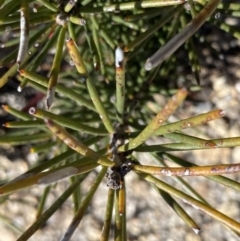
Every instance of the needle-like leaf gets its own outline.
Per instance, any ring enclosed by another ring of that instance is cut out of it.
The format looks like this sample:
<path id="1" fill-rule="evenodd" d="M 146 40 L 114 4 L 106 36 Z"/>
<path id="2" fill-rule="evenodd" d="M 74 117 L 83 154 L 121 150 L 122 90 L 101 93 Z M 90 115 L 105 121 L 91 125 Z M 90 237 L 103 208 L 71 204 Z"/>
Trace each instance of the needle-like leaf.
<path id="1" fill-rule="evenodd" d="M 202 10 L 201 12 L 197 14 L 189 24 L 178 34 L 173 38 L 163 47 L 159 50 L 146 61 L 145 68 L 146 70 L 150 70 L 160 64 L 172 54 L 190 37 L 201 27 L 206 20 L 214 11 L 217 7 L 221 1 L 222 0 L 211 0 Z"/>

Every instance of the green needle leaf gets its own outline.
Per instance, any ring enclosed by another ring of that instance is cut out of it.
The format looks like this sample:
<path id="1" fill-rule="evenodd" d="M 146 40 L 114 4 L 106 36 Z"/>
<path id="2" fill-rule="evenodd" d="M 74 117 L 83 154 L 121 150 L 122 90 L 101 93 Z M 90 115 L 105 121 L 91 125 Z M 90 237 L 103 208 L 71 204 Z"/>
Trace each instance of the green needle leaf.
<path id="1" fill-rule="evenodd" d="M 197 14 L 189 24 L 178 34 L 174 37 L 163 47 L 159 50 L 146 61 L 145 68 L 146 70 L 150 70 L 160 64 L 172 54 L 190 37 L 202 26 L 207 19 L 214 11 L 217 7 L 221 1 L 222 0 L 211 0 L 202 10 L 201 12 Z"/>
<path id="2" fill-rule="evenodd" d="M 136 148 L 153 135 L 156 135 L 161 125 L 165 124 L 164 123 L 168 118 L 178 107 L 184 100 L 185 99 L 187 94 L 187 90 L 183 88 L 178 91 L 168 102 L 163 108 L 152 120 L 137 137 L 130 141 L 130 142 L 119 148 L 119 151 L 130 150 Z"/>
<path id="3" fill-rule="evenodd" d="M 65 36 L 67 27 L 65 26 L 64 25 L 60 31 L 57 43 L 56 51 L 53 62 L 50 74 L 49 82 L 48 84 L 47 97 L 46 101 L 48 109 L 50 108 L 54 100 L 55 90 L 57 83 L 60 66 L 62 60 L 62 56 L 64 43 Z"/>

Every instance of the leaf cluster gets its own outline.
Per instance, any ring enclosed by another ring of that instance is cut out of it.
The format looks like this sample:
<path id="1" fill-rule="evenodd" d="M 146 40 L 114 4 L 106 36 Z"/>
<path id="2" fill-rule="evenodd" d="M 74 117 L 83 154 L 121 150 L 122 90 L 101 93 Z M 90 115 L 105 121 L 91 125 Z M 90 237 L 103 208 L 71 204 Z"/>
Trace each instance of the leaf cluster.
<path id="1" fill-rule="evenodd" d="M 8 105 L 3 105 L 4 111 L 14 116 L 17 120 L 4 123 L 4 127 L 12 130 L 0 136 L 0 144 L 6 146 L 32 145 L 30 151 L 38 154 L 39 160 L 24 173 L 0 186 L 0 193 L 5 201 L 10 194 L 33 185 L 46 185 L 38 208 L 36 220 L 17 240 L 28 240 L 61 206 L 69 196 L 73 197 L 75 215 L 61 239 L 63 241 L 69 240 L 84 216 L 99 185 L 104 181 L 109 188 L 102 233 L 99 240 L 108 240 L 111 228 L 112 216 L 115 209 L 114 240 L 127 240 L 126 210 L 127 206 L 125 176 L 133 171 L 155 188 L 160 195 L 195 233 L 200 232 L 200 227 L 177 200 L 181 200 L 222 223 L 238 237 L 240 232 L 239 222 L 218 211 L 213 207 L 184 180 L 182 176 L 203 176 L 236 191 L 240 190 L 240 183 L 221 174 L 240 173 L 240 163 L 200 166 L 173 155 L 172 152 L 191 151 L 205 149 L 227 148 L 239 146 L 240 137 L 212 139 L 205 139 L 186 134 L 185 129 L 193 129 L 214 120 L 225 116 L 225 112 L 218 109 L 195 116 L 181 119 L 175 114 L 181 107 L 188 94 L 201 90 L 199 44 L 204 44 L 220 59 L 220 54 L 214 49 L 202 30 L 206 26 L 215 26 L 239 38 L 239 30 L 219 19 L 219 14 L 228 14 L 239 18 L 240 3 L 223 3 L 219 0 L 188 0 L 111 1 L 70 0 L 60 1 L 36 0 L 0 0 L 0 16 L 1 48 L 8 50 L 0 60 L 0 65 L 7 69 L 0 79 L 0 88 L 17 78 L 19 92 L 30 86 L 37 90 L 44 99 L 44 108 L 36 107 L 40 100 L 36 97 L 28 108 L 28 113 Z M 49 208 L 45 210 L 45 203 L 54 183 L 68 177 L 71 185 Z M 92 170 L 96 170 L 98 174 L 83 199 L 80 194 L 81 184 Z M 155 106 L 154 111 L 148 105 L 156 94 L 163 94 L 167 100 L 162 106 Z M 162 176 L 176 177 L 186 191 L 178 189 L 162 180 Z M 157 166 L 151 166 L 146 162 L 139 159 L 142 151 L 155 160 Z M 157 145 L 146 144 L 149 138 L 157 138 L 164 141 Z M 174 115 L 179 119 L 170 123 L 169 117 Z M 185 70 L 190 68 L 190 75 L 186 76 Z M 170 161 L 175 167 L 166 166 Z M 162 83 L 167 78 L 168 84 Z M 176 66 L 181 67 L 179 72 Z"/>

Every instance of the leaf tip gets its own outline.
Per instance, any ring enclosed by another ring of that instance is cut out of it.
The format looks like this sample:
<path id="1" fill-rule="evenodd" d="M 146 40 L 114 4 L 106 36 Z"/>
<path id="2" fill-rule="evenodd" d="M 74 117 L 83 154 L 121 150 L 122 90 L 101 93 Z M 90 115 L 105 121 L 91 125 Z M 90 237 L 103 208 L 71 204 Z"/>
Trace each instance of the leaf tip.
<path id="1" fill-rule="evenodd" d="M 226 115 L 227 111 L 225 110 L 220 110 L 219 113 L 221 117 L 222 115 L 222 117 Z"/>
<path id="2" fill-rule="evenodd" d="M 48 89 L 47 94 L 46 104 L 48 109 L 51 107 L 54 101 L 55 89 L 55 87 L 50 88 L 52 89 Z"/>
<path id="3" fill-rule="evenodd" d="M 2 108 L 6 111 L 9 109 L 8 106 L 9 105 L 2 104 Z"/>
<path id="4" fill-rule="evenodd" d="M 7 122 L 1 125 L 4 127 L 8 127 L 9 125 L 9 123 Z"/>
<path id="5" fill-rule="evenodd" d="M 82 18 L 80 18 L 79 21 L 79 25 L 84 26 L 86 25 L 86 20 Z"/>
<path id="6" fill-rule="evenodd" d="M 18 92 L 22 92 L 22 87 L 20 86 L 18 86 L 17 89 Z"/>
<path id="7" fill-rule="evenodd" d="M 69 43 L 73 42 L 72 38 L 66 38 L 65 42 L 68 43 Z"/>
<path id="8" fill-rule="evenodd" d="M 145 70 L 148 71 L 152 70 L 153 66 L 150 60 L 151 59 L 147 59 L 147 60 L 145 64 Z"/>
<path id="9" fill-rule="evenodd" d="M 115 51 L 115 65 L 117 68 L 121 68 L 123 64 L 124 58 L 124 54 L 123 50 L 119 47 L 117 47 Z"/>
<path id="10" fill-rule="evenodd" d="M 198 235 L 200 234 L 198 233 L 202 230 L 199 228 L 193 228 L 193 231 Z"/>
<path id="11" fill-rule="evenodd" d="M 35 114 L 37 111 L 38 110 L 34 107 L 31 107 L 29 110 L 29 114 L 31 115 L 35 115 Z"/>
<path id="12" fill-rule="evenodd" d="M 23 75 L 24 74 L 24 70 L 22 69 L 18 69 L 17 71 L 21 74 L 19 75 Z"/>

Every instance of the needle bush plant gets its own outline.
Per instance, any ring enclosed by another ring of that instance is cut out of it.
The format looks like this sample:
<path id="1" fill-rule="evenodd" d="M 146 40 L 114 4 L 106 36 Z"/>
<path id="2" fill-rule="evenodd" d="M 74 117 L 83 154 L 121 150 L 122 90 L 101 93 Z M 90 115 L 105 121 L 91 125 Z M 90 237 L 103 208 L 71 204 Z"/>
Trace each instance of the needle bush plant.
<path id="1" fill-rule="evenodd" d="M 183 201 L 219 222 L 238 237 L 240 232 L 240 223 L 215 209 L 181 177 L 186 176 L 203 176 L 213 181 L 239 192 L 240 183 L 221 174 L 240 173 L 240 164 L 224 164 L 204 166 L 180 158 L 172 152 L 191 151 L 205 149 L 228 148 L 240 145 L 240 137 L 213 139 L 204 139 L 188 135 L 184 130 L 203 125 L 225 115 L 223 110 L 215 110 L 169 123 L 169 116 L 175 115 L 189 93 L 201 90 L 200 67 L 197 47 L 200 42 L 205 44 L 213 54 L 220 56 L 205 37 L 201 27 L 214 25 L 239 39 L 239 30 L 219 19 L 219 15 L 224 14 L 239 17 L 240 3 L 223 3 L 219 0 L 188 0 L 107 1 L 75 0 L 56 1 L 40 0 L 0 0 L 0 30 L 2 37 L 1 47 L 9 51 L 0 60 L 0 65 L 7 69 L 0 78 L 1 88 L 15 77 L 19 82 L 18 90 L 22 91 L 26 86 L 31 86 L 44 96 L 45 108 L 38 108 L 36 99 L 28 106 L 29 112 L 18 110 L 8 105 L 3 105 L 3 110 L 14 116 L 17 120 L 3 124 L 7 132 L 0 137 L 1 145 L 31 145 L 31 152 L 40 153 L 38 162 L 26 172 L 0 186 L 1 199 L 6 201 L 11 194 L 21 189 L 42 184 L 47 185 L 42 195 L 36 221 L 19 236 L 18 241 L 28 240 L 37 230 L 41 228 L 69 197 L 73 196 L 75 215 L 63 234 L 61 240 L 65 241 L 70 239 L 83 218 L 92 198 L 101 182 L 105 182 L 108 189 L 108 197 L 105 214 L 102 219 L 103 230 L 99 240 L 108 240 L 113 221 L 114 240 L 127 240 L 126 208 L 128 204 L 125 190 L 128 183 L 123 180 L 129 172 L 135 172 L 144 180 L 156 188 L 162 197 L 194 232 L 199 233 L 200 227 L 181 205 Z M 69 178 L 70 182 L 69 186 L 49 208 L 45 208 L 46 199 L 54 184 L 64 178 Z M 81 184 L 92 170 L 99 172 L 84 197 L 80 196 Z M 167 101 L 165 105 L 156 107 L 154 112 L 146 103 L 154 102 L 154 94 L 166 96 Z M 162 176 L 177 176 L 185 191 L 178 189 L 162 180 Z M 141 152 L 156 160 L 156 166 L 150 166 L 147 161 L 138 160 Z M 186 69 L 187 64 L 191 69 L 191 75 L 184 76 L 184 71 L 178 71 L 176 65 Z M 153 137 L 166 141 L 154 145 L 145 142 Z M 160 84 L 163 79 L 168 79 L 168 84 Z M 166 166 L 169 161 L 173 163 L 173 167 Z"/>

